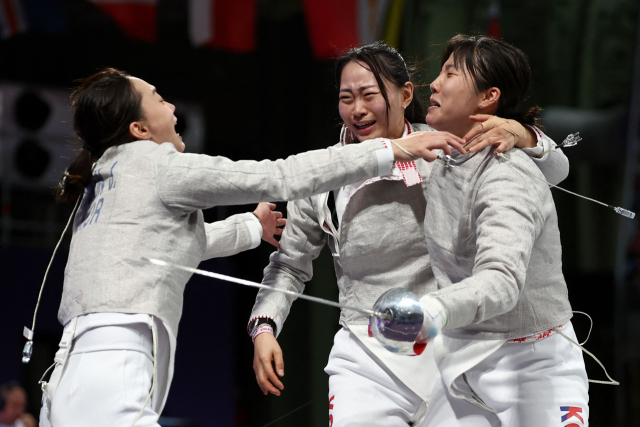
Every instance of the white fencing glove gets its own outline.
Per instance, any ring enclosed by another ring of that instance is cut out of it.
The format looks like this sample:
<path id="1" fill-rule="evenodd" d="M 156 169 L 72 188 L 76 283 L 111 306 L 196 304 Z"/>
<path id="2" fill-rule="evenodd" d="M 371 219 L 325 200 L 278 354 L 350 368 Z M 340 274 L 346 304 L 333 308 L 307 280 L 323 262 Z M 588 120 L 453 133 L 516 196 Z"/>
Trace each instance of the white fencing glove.
<path id="1" fill-rule="evenodd" d="M 424 315 L 423 325 L 415 341 L 414 348 L 414 352 L 417 354 L 421 354 L 424 350 L 428 342 L 437 336 L 446 324 L 447 317 L 445 309 L 441 302 L 435 298 L 428 295 L 419 299 L 423 309 Z"/>

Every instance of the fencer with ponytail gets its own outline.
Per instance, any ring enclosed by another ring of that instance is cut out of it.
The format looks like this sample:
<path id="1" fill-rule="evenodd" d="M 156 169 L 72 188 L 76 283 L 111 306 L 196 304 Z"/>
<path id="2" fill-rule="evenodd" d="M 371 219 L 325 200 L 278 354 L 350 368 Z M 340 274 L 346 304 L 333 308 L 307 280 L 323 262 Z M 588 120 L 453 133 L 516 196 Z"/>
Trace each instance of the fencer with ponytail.
<path id="1" fill-rule="evenodd" d="M 73 202 L 81 195 L 92 179 L 92 166 L 108 148 L 135 141 L 129 130 L 129 124 L 143 118 L 141 104 L 142 96 L 134 87 L 129 75 L 125 72 L 112 68 L 106 68 L 83 80 L 71 95 L 71 107 L 73 111 L 73 123 L 75 134 L 84 142 L 82 147 L 59 181 L 55 196 L 57 203 Z"/>

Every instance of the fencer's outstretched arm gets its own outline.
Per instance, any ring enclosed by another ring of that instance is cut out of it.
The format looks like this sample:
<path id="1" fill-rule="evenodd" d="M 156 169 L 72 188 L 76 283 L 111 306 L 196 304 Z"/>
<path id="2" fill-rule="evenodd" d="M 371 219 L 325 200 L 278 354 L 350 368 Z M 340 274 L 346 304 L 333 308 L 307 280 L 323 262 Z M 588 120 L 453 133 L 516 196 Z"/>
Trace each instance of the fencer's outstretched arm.
<path id="1" fill-rule="evenodd" d="M 382 140 L 374 140 L 345 147 L 312 151 L 273 161 L 234 161 L 218 156 L 210 156 L 177 152 L 170 143 L 159 145 L 156 160 L 156 169 L 158 192 L 164 204 L 182 211 L 186 213 L 219 205 L 245 204 L 270 200 L 295 200 L 345 185 L 349 183 L 375 176 L 384 171 L 379 171 L 378 151 L 384 152 L 388 150 Z"/>
<path id="2" fill-rule="evenodd" d="M 461 138 L 441 132 L 438 139 L 432 136 L 425 138 L 409 136 L 398 140 L 393 145 L 388 139 L 378 138 L 356 144 L 311 151 L 273 161 L 232 161 L 223 157 L 180 153 L 170 144 L 159 144 L 155 156 L 158 194 L 165 205 L 186 213 L 219 205 L 243 204 L 271 200 L 294 200 L 335 189 L 351 183 L 390 173 L 393 160 L 411 160 L 410 155 L 397 146 L 402 145 L 405 150 L 419 157 L 434 160 L 436 156 L 431 150 L 436 149 L 450 150 L 454 146 L 463 153 Z"/>

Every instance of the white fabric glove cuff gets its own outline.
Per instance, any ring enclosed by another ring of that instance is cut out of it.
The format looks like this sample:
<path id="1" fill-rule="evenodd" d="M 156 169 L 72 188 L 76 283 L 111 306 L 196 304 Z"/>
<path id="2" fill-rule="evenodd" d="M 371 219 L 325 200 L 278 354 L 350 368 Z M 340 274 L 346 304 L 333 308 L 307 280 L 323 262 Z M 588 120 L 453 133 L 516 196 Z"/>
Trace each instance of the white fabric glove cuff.
<path id="1" fill-rule="evenodd" d="M 263 232 L 263 228 L 259 220 L 256 216 L 252 214 L 250 220 L 244 221 L 249 231 L 251 238 L 251 244 L 250 249 L 253 249 L 260 245 Z"/>
<path id="2" fill-rule="evenodd" d="M 535 147 L 525 148 L 521 150 L 534 159 L 538 159 L 543 157 L 544 153 L 550 149 L 550 144 L 548 139 L 537 127 L 533 126 L 525 125 L 533 130 L 536 136 L 537 140 L 537 144 Z"/>
<path id="3" fill-rule="evenodd" d="M 428 338 L 434 338 L 446 324 L 447 317 L 445 309 L 441 302 L 435 298 L 428 295 L 421 298 L 420 302 L 423 308 L 425 317 L 423 323 L 423 328 L 420 334 L 425 336 Z"/>
<path id="4" fill-rule="evenodd" d="M 385 176 L 391 174 L 392 169 L 395 158 L 392 145 L 388 139 L 382 139 L 383 144 L 385 145 L 385 149 L 380 149 L 375 151 L 378 163 L 378 176 Z"/>

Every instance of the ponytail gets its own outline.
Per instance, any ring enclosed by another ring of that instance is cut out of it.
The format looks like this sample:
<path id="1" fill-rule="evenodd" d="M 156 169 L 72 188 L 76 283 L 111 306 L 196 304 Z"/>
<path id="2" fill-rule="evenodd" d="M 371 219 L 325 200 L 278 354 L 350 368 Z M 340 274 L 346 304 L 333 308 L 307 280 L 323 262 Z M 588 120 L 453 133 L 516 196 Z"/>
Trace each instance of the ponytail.
<path id="1" fill-rule="evenodd" d="M 55 199 L 57 203 L 65 203 L 75 201 L 83 192 L 86 187 L 90 184 L 91 180 L 93 160 L 90 152 L 85 149 L 81 149 L 61 178 L 58 183 L 55 194 Z"/>
<path id="2" fill-rule="evenodd" d="M 80 151 L 71 163 L 59 181 L 55 194 L 56 202 L 62 203 L 75 201 L 91 183 L 93 165 L 102 155 L 109 148 L 131 142 L 136 139 L 129 132 L 129 124 L 144 117 L 141 105 L 141 95 L 134 87 L 129 75 L 125 72 L 110 68 L 98 72 L 84 80 L 71 96 L 71 106 L 74 113 L 74 129 L 77 136 L 84 142 Z"/>
<path id="3" fill-rule="evenodd" d="M 532 126 L 535 126 L 543 130 L 545 130 L 541 122 L 541 118 L 542 108 L 536 105 L 536 106 L 530 108 L 524 113 L 520 119 L 517 119 L 520 123 Z"/>

